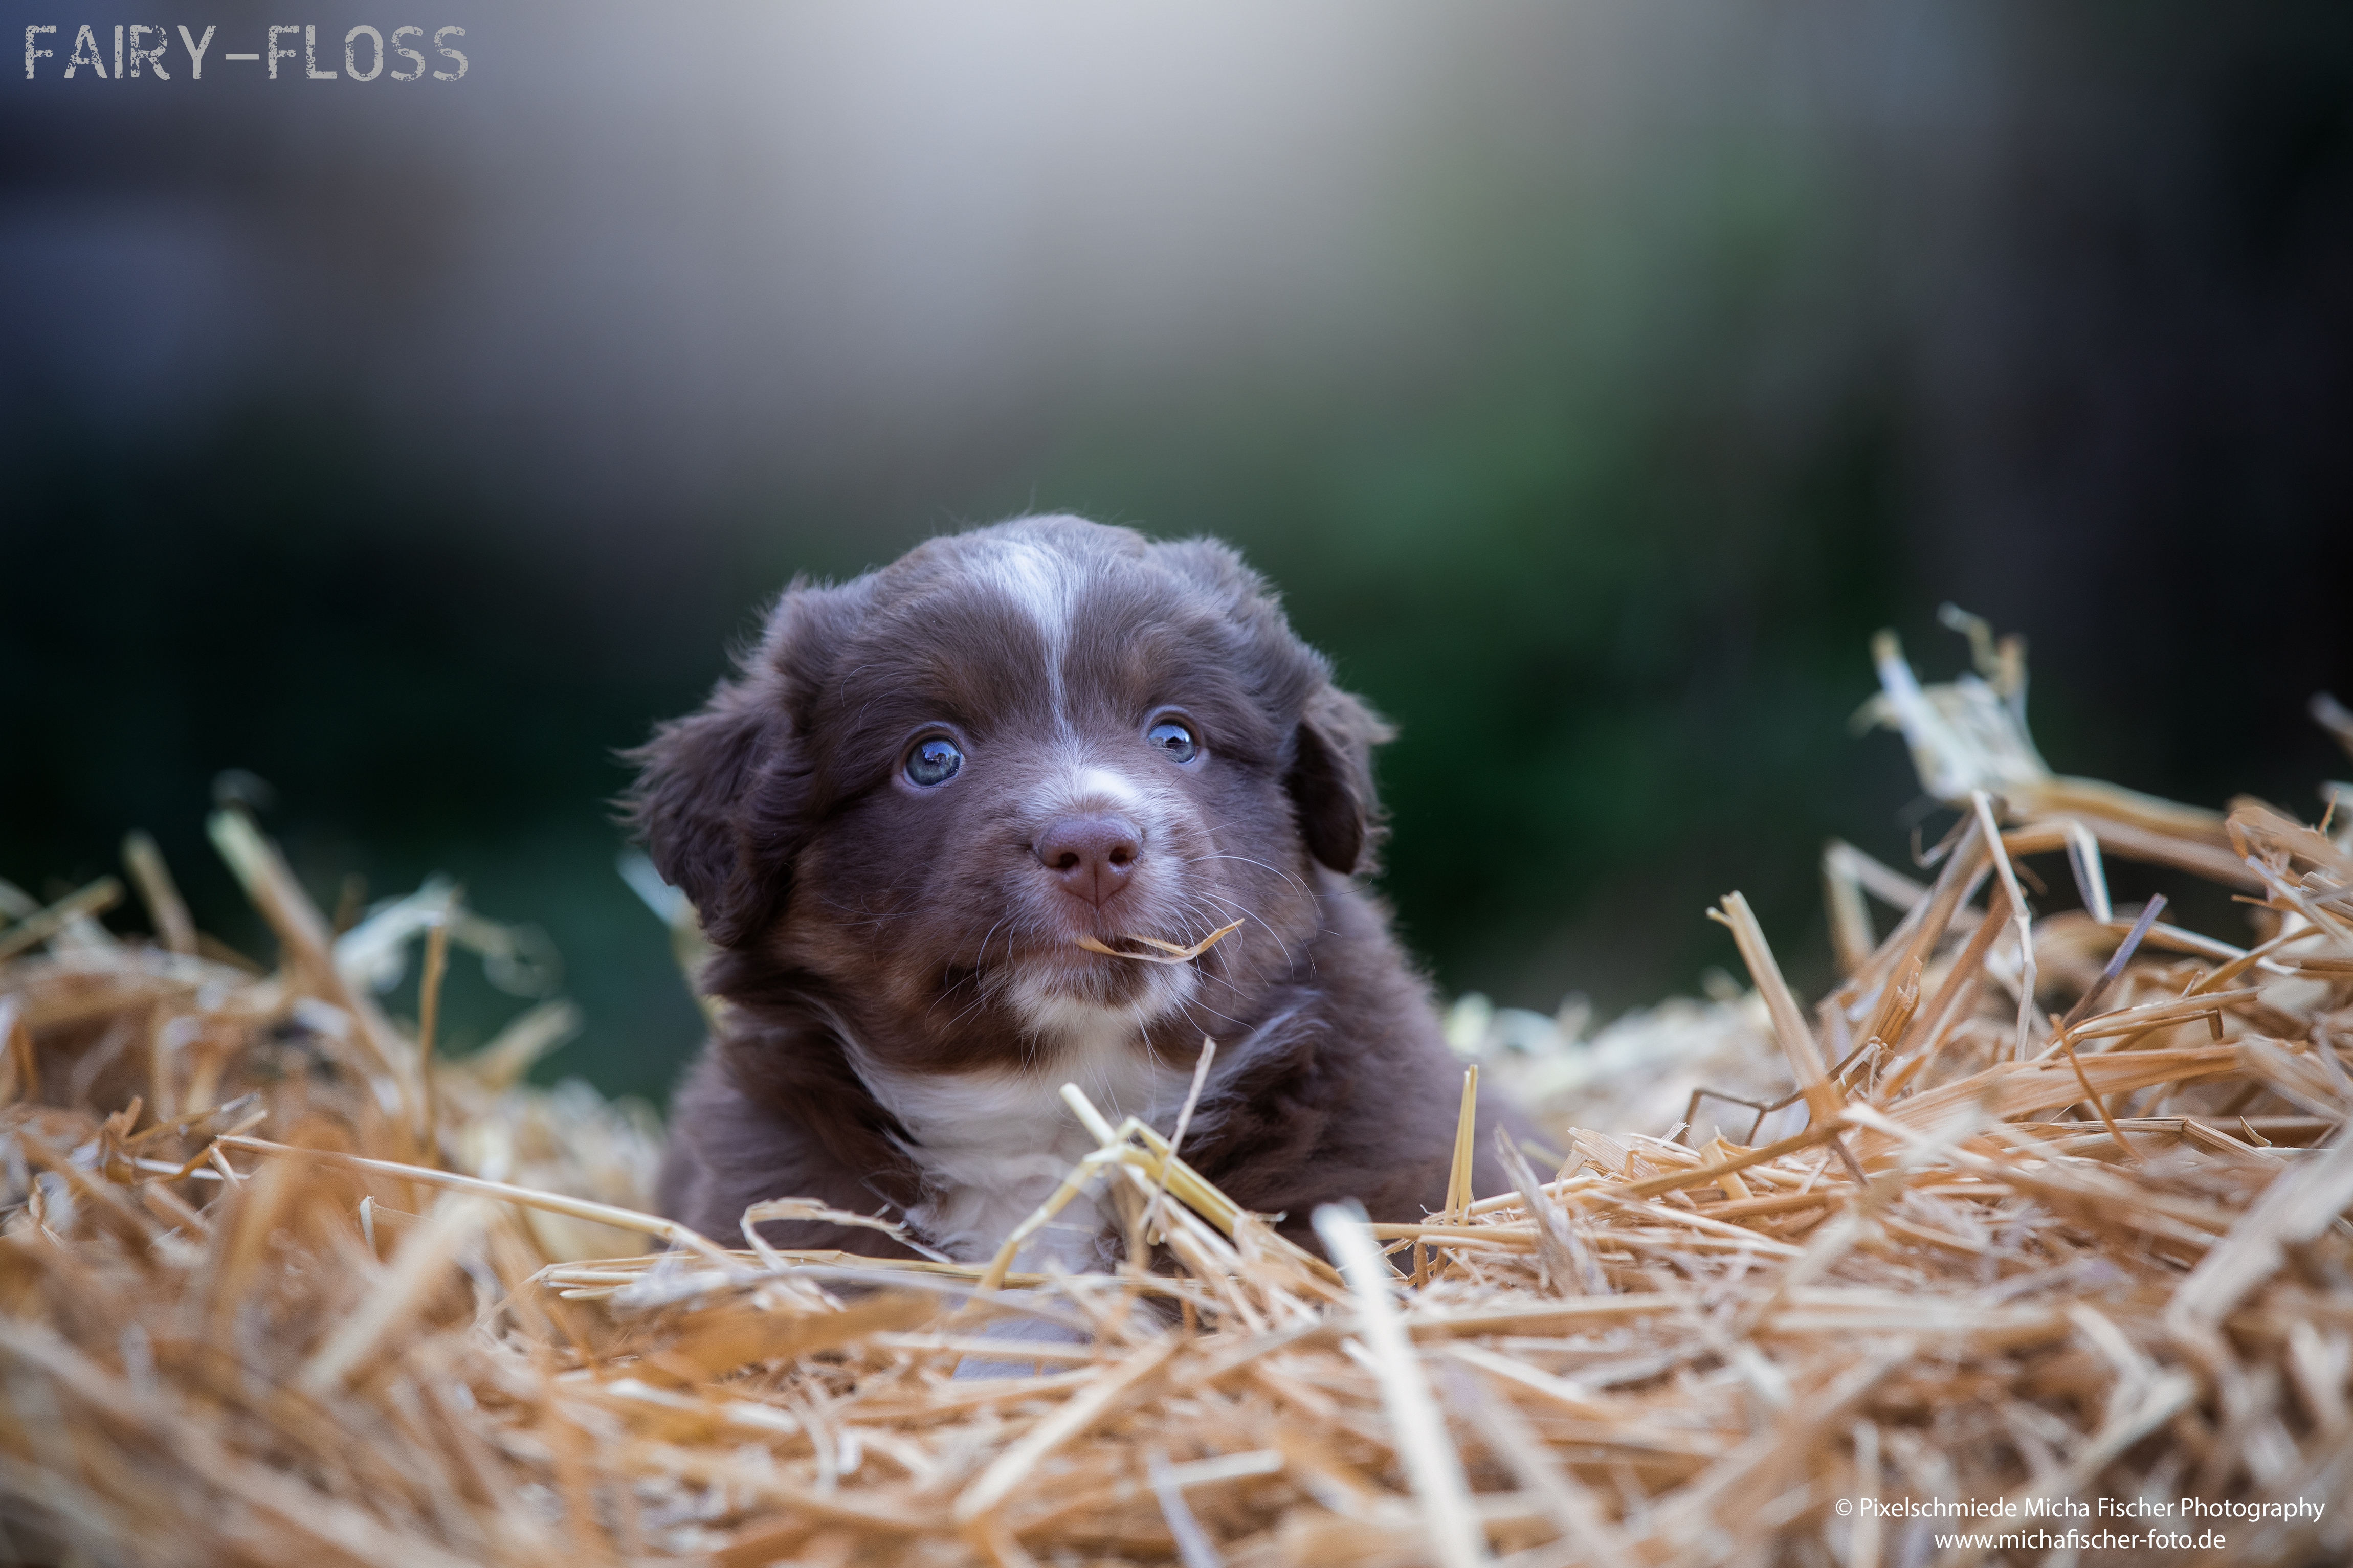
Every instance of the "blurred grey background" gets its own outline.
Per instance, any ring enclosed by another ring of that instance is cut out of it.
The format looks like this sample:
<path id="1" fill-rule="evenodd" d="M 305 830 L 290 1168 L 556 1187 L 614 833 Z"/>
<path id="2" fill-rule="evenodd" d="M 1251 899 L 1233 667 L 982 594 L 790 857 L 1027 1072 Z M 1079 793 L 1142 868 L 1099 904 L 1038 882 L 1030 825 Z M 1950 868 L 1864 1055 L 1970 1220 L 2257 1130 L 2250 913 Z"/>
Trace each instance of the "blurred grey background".
<path id="1" fill-rule="evenodd" d="M 267 822 L 329 908 L 456 876 L 479 909 L 551 933 L 589 1026 L 547 1068 L 659 1097 L 699 1032 L 656 923 L 615 874 L 616 750 L 700 700 L 760 601 L 795 574 L 850 574 L 937 531 L 1036 508 L 1230 539 L 1284 586 L 1295 621 L 1403 731 L 1382 762 L 1396 830 L 1385 885 L 1440 984 L 1549 1012 L 1572 989 L 1609 1010 L 1692 986 L 1732 949 L 1699 911 L 1730 887 L 1748 891 L 1801 984 L 1828 978 L 1814 860 L 1831 832 L 1897 858 L 1921 816 L 1899 744 L 1844 727 L 1871 686 L 1865 639 L 1892 623 L 1931 674 L 1962 658 L 1933 613 L 1949 598 L 2031 638 L 2036 731 L 2054 765 L 2211 805 L 2252 789 L 2309 816 L 2315 782 L 2347 766 L 2300 712 L 2314 689 L 2353 687 L 2353 14 L 2333 5 L 1485 4 L 512 4 L 150 13 L 217 31 L 199 82 L 174 36 L 164 80 L 61 70 L 81 23 L 107 46 L 128 12 L 5 0 L 9 28 L 57 23 L 32 80 L 0 71 L 0 875 L 47 892 L 111 868 L 124 828 L 155 832 L 207 928 L 261 955 L 268 942 L 202 840 L 213 775 L 239 766 L 276 786 Z M 351 80 L 347 29 L 462 26 L 463 79 Z M 219 58 L 289 19 L 315 26 L 325 81 Z M 453 1045 L 480 1041 L 514 1005 L 460 978 Z"/>

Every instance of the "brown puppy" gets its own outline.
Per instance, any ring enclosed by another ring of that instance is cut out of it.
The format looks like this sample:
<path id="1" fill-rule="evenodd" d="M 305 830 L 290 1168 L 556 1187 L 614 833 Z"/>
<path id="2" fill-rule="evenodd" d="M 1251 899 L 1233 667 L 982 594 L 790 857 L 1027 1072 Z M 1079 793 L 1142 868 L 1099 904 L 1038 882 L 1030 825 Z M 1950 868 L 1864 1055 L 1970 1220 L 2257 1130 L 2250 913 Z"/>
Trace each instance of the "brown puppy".
<path id="1" fill-rule="evenodd" d="M 659 1200 L 665 1213 L 718 1238 L 733 1235 L 748 1204 L 789 1194 L 866 1212 L 887 1205 L 933 1246 L 962 1259 L 987 1258 L 1092 1144 L 1057 1093 L 1073 1080 L 1113 1119 L 1130 1113 L 1169 1130 L 1207 1035 L 1219 1048 L 1184 1152 L 1209 1179 L 1310 1246 L 1314 1206 L 1354 1195 L 1377 1218 L 1407 1220 L 1442 1205 L 1461 1088 L 1425 984 L 1406 963 L 1377 900 L 1351 879 L 1367 869 L 1377 825 L 1368 752 L 1387 731 L 1291 630 L 1268 586 L 1221 543 L 1164 542 L 1069 517 L 1046 516 L 933 540 L 888 567 L 839 585 L 794 584 L 772 609 L 761 641 L 701 712 L 663 727 L 642 751 L 631 816 L 662 875 L 693 900 L 717 952 L 703 983 L 733 1007 L 679 1093 Z M 1112 1252 L 1102 1214 L 1082 1202 L 1026 1253 L 1094 1267 Z M 1086 951 L 1076 940 L 1193 942 L 1237 919 L 1241 927 L 1190 963 L 1157 965 Z M 780 1245 L 896 1252 L 878 1233 L 796 1222 L 763 1229 Z M 1479 1191 L 1501 1188 L 1482 1142 Z"/>

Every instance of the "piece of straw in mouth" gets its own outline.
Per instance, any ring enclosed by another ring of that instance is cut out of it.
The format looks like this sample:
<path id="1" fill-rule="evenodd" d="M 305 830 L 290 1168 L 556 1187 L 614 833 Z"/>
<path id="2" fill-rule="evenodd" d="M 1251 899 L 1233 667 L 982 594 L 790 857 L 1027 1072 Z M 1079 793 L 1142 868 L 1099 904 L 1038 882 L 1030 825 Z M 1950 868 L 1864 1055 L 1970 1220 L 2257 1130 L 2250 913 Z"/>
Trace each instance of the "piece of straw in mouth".
<path id="1" fill-rule="evenodd" d="M 1182 946 L 1154 938 L 1138 935 L 1124 935 L 1117 939 L 1122 942 L 1139 943 L 1161 950 L 1158 953 L 1126 952 L 1110 946 L 1091 936 L 1079 936 L 1074 942 L 1082 949 L 1109 956 L 1158 963 L 1184 963 L 1197 958 L 1243 924 L 1243 921 L 1238 920 L 1211 932 L 1193 944 Z"/>

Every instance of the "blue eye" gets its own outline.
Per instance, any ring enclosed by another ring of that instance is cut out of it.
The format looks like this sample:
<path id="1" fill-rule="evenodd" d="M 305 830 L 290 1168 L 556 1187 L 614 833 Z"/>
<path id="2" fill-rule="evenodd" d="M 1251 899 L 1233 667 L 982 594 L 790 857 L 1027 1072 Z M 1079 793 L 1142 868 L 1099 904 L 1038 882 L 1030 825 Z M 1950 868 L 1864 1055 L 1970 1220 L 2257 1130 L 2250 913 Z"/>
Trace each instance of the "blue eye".
<path id="1" fill-rule="evenodd" d="M 1193 732 L 1186 723 L 1171 720 L 1156 723 L 1146 732 L 1149 743 L 1164 750 L 1176 763 L 1186 763 L 1194 761 L 1198 753 L 1198 743 Z"/>
<path id="2" fill-rule="evenodd" d="M 942 736 L 934 736 L 918 742 L 904 767 L 907 779 L 920 786 L 930 787 L 944 784 L 959 771 L 964 761 L 963 753 L 953 741 Z"/>

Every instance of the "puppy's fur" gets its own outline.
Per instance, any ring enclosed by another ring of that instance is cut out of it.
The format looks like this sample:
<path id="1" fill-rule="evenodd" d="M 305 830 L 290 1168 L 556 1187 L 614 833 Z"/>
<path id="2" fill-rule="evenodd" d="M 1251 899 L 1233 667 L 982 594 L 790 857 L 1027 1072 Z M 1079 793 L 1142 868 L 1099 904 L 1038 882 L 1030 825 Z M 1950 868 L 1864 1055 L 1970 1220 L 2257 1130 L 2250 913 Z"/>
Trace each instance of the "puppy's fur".
<path id="1" fill-rule="evenodd" d="M 1303 1242 L 1316 1205 L 1354 1195 L 1377 1218 L 1409 1219 L 1442 1205 L 1461 1088 L 1426 987 L 1399 953 L 1380 905 L 1357 884 L 1378 833 L 1368 754 L 1387 731 L 1293 632 L 1265 584 L 1216 542 L 1162 542 L 1070 517 L 1046 516 L 933 540 L 890 566 L 838 586 L 795 583 L 770 612 L 762 640 L 699 713 L 663 727 L 642 751 L 631 816 L 661 873 L 694 900 L 716 952 L 703 984 L 732 1006 L 680 1092 L 659 1199 L 665 1213 L 716 1237 L 733 1236 L 748 1204 L 790 1194 L 869 1213 L 887 1205 L 933 1246 L 967 1260 L 987 1258 L 1091 1144 L 1056 1093 L 1074 1080 L 1112 1117 L 1133 1113 L 1169 1131 L 1206 1035 L 1219 1041 L 1215 1070 L 1187 1137 L 1185 1156 L 1244 1206 L 1274 1214 Z M 1095 881 L 1041 853 L 1041 841 L 1074 823 L 1118 826 L 1133 853 Z M 1238 918 L 1241 928 L 1189 964 L 1147 964 L 1079 949 L 1077 936 L 1189 942 Z M 1025 1255 L 1085 1267 L 1109 1256 L 1103 1215 L 1081 1204 Z M 804 1222 L 765 1228 L 779 1245 L 895 1253 L 887 1236 Z M 965 758 L 954 777 L 925 788 L 905 772 L 912 748 L 946 738 Z M 1146 738 L 1172 718 L 1198 741 L 1191 762 Z M 1502 1186 L 1482 1146 L 1479 1190 Z"/>

